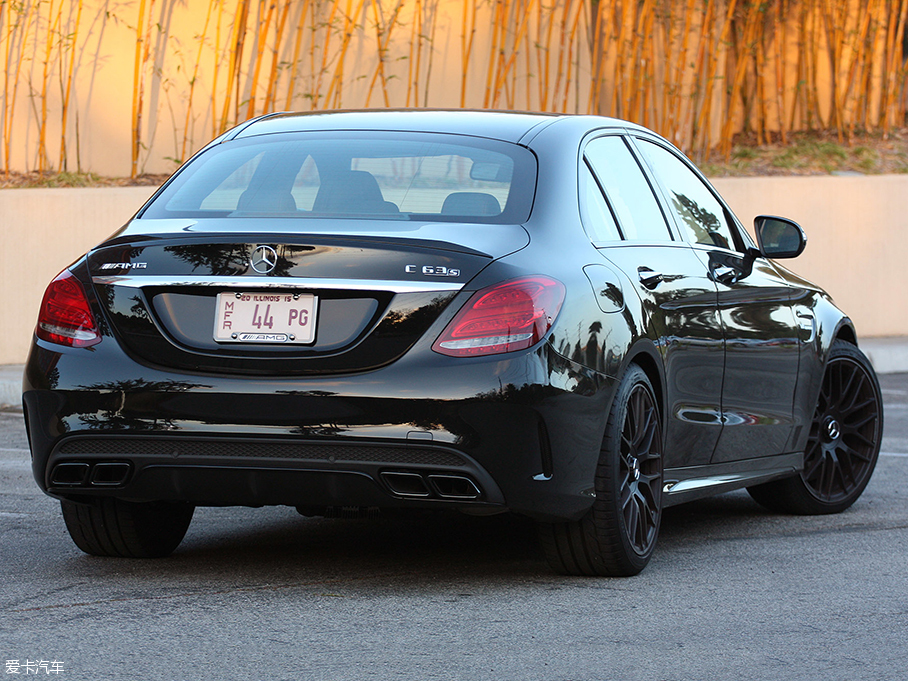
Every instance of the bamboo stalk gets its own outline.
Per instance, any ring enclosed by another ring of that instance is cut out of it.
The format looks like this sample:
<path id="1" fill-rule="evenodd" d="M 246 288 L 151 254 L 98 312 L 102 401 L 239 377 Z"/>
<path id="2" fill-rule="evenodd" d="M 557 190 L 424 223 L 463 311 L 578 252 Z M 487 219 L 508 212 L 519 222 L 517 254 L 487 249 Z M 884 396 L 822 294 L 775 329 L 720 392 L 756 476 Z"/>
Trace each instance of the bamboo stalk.
<path id="1" fill-rule="evenodd" d="M 788 12 L 782 10 L 787 8 L 787 0 L 779 0 L 774 4 L 776 32 L 776 47 L 774 51 L 775 79 L 776 88 L 775 93 L 776 108 L 780 139 L 783 145 L 787 145 L 787 137 L 785 121 L 785 104 L 784 100 L 785 86 L 785 73 L 784 60 L 787 48 L 786 39 L 786 21 L 782 18 L 788 16 Z"/>
<path id="2" fill-rule="evenodd" d="M 526 103 L 525 110 L 529 111 L 532 110 L 532 89 L 531 82 L 534 75 L 532 71 L 532 51 L 531 34 L 528 28 L 524 36 L 525 45 L 523 51 L 524 55 L 525 81 L 525 93 Z M 533 0 L 529 0 L 526 9 L 528 24 L 532 15 Z M 537 2 L 542 0 L 534 0 Z"/>
<path id="3" fill-rule="evenodd" d="M 554 6 L 549 9 L 549 16 L 545 31 L 545 41 L 542 48 L 543 66 L 543 78 L 541 82 L 541 93 L 540 102 L 542 111 L 549 111 L 549 83 L 552 33 L 554 26 Z M 542 4 L 540 1 L 539 6 L 540 18 L 542 15 Z"/>
<path id="4" fill-rule="evenodd" d="M 136 28 L 136 46 L 134 60 L 134 71 L 132 109 L 132 138 L 131 151 L 132 155 L 131 162 L 131 177 L 137 177 L 139 152 L 141 145 L 141 120 L 142 98 L 141 93 L 144 85 L 143 72 L 142 49 L 144 41 L 144 24 L 146 16 L 146 5 L 149 0 L 140 0 L 139 11 L 139 17 Z"/>
<path id="5" fill-rule="evenodd" d="M 699 114 L 696 127 L 700 140 L 700 151 L 699 160 L 704 161 L 708 160 L 709 156 L 711 132 L 709 126 L 711 118 L 713 89 L 718 68 L 719 46 L 726 44 L 728 33 L 730 29 L 735 7 L 735 0 L 729 0 L 718 41 L 714 43 L 713 39 L 715 28 L 712 13 L 707 17 L 708 44 L 712 54 L 708 68 L 704 91 L 703 105 Z M 712 1 L 707 7 L 713 7 Z"/>
<path id="6" fill-rule="evenodd" d="M 239 4 L 234 13 L 234 22 L 230 44 L 227 84 L 223 104 L 220 124 L 218 130 L 220 134 L 227 130 L 230 112 L 230 106 L 235 87 L 238 91 L 239 68 L 245 37 L 248 14 L 248 0 L 240 0 Z M 235 111 L 235 121 L 238 113 L 238 101 Z"/>
<path id="7" fill-rule="evenodd" d="M 516 60 L 519 53 L 518 48 L 529 28 L 529 13 L 523 10 L 519 3 L 515 3 L 513 7 L 518 15 L 517 22 L 516 36 L 510 50 L 510 55 L 501 67 L 496 75 L 495 92 L 497 93 L 500 88 L 504 86 L 507 78 L 515 69 Z M 513 101 L 508 101 L 508 108 L 513 108 Z M 497 107 L 498 101 L 497 96 L 492 105 Z M 499 53 L 503 62 L 504 48 Z"/>
<path id="8" fill-rule="evenodd" d="M 66 142 L 67 121 L 69 109 L 73 78 L 75 69 L 76 57 L 75 47 L 79 31 L 83 7 L 83 0 L 76 0 L 77 4 L 75 24 L 72 32 L 68 34 L 71 44 L 68 64 L 64 66 L 66 60 L 61 58 L 61 67 L 67 70 L 61 108 L 61 136 L 59 168 L 64 171 L 68 169 Z"/>
<path id="9" fill-rule="evenodd" d="M 44 54 L 43 58 L 40 101 L 40 113 L 38 137 L 38 150 L 37 165 L 39 173 L 47 170 L 49 166 L 46 141 L 47 123 L 47 90 L 54 33 L 59 32 L 59 20 L 62 7 L 62 0 L 60 2 L 57 13 L 57 18 L 53 20 L 54 10 L 54 0 L 49 0 Z"/>
<path id="10" fill-rule="evenodd" d="M 700 20 L 697 41 L 696 56 L 693 63 L 692 74 L 693 79 L 691 94 L 685 98 L 684 114 L 680 128 L 690 149 L 696 153 L 696 146 L 700 135 L 697 125 L 697 113 L 698 103 L 702 103 L 704 85 L 701 74 L 706 72 L 704 65 L 709 36 L 708 25 L 710 25 L 713 8 L 713 1 L 709 0 L 705 8 L 700 14 Z"/>
<path id="11" fill-rule="evenodd" d="M 890 111 L 895 95 L 895 79 L 899 69 L 897 63 L 897 55 L 902 52 L 900 48 L 904 35 L 906 20 L 908 20 L 908 0 L 900 0 L 897 16 L 890 18 L 890 24 L 896 24 L 895 35 L 893 40 L 889 45 L 887 65 L 886 71 L 887 75 L 886 88 L 883 99 L 880 124 L 883 129 L 884 135 L 888 136 L 891 125 L 891 118 Z"/>
<path id="12" fill-rule="evenodd" d="M 419 82 L 421 67 L 421 60 L 423 37 L 423 2 L 420 0 L 416 0 L 416 10 L 417 16 L 415 25 L 417 29 L 416 40 L 416 61 L 414 67 L 414 79 L 413 84 L 414 106 L 419 107 Z M 408 106 L 409 104 L 409 96 L 408 98 Z"/>
<path id="13" fill-rule="evenodd" d="M 387 94 L 385 74 L 385 56 L 386 52 L 383 38 L 386 30 L 379 0 L 373 0 L 372 4 L 375 28 L 377 65 L 368 89 L 364 107 L 369 109 L 372 94 L 375 86 L 380 76 L 382 81 L 385 107 L 390 106 Z"/>
<path id="14" fill-rule="evenodd" d="M 827 0 L 821 7 L 824 28 L 827 40 L 827 53 L 831 77 L 830 90 L 830 106 L 832 113 L 832 120 L 835 124 L 839 143 L 844 143 L 844 120 L 843 103 L 844 95 L 841 91 L 838 78 L 842 57 L 842 49 L 844 41 L 845 23 L 846 17 L 842 17 L 841 3 L 836 0 Z"/>
<path id="15" fill-rule="evenodd" d="M 681 45 L 678 58 L 668 62 L 667 69 L 672 84 L 670 92 L 669 102 L 665 107 L 666 112 L 663 121 L 663 127 L 669 134 L 669 139 L 678 145 L 680 131 L 679 127 L 681 119 L 681 99 L 684 88 L 684 72 L 687 62 L 692 23 L 695 12 L 696 0 L 687 0 L 687 5 L 683 12 L 684 17 L 681 32 Z M 674 68 L 672 68 L 672 61 L 674 61 Z"/>
<path id="16" fill-rule="evenodd" d="M 466 88 L 469 69 L 470 58 L 476 29 L 476 0 L 462 0 L 463 10 L 462 14 L 461 35 L 461 80 L 460 103 L 461 108 L 465 108 L 466 96 Z M 469 25 L 469 32 L 467 28 L 468 20 L 468 15 L 470 16 Z"/>
<path id="17" fill-rule="evenodd" d="M 209 0 L 208 7 L 204 24 L 201 35 L 197 36 L 199 39 L 199 46 L 195 63 L 190 81 L 189 93 L 186 105 L 186 109 L 183 130 L 184 130 L 180 157 L 180 163 L 185 162 L 187 155 L 187 150 L 191 133 L 191 117 L 195 87 L 198 77 L 199 66 L 201 62 L 202 52 L 207 34 L 208 28 L 212 14 L 213 7 L 217 0 Z"/>
<path id="18" fill-rule="evenodd" d="M 556 75 L 551 98 L 551 103 L 553 110 L 557 106 L 556 102 L 561 86 L 562 76 L 564 72 L 563 63 L 565 52 L 565 45 L 568 33 L 566 29 L 570 17 L 570 13 L 573 8 L 573 0 L 566 0 L 562 7 L 560 25 L 557 58 L 555 63 L 556 67 Z"/>
<path id="19" fill-rule="evenodd" d="M 223 12 L 227 0 L 214 0 L 218 5 L 218 14 L 217 18 L 215 40 L 213 52 L 214 56 L 213 65 L 211 107 L 212 137 L 218 136 L 218 121 L 216 107 L 218 87 L 218 77 L 220 70 L 220 65 L 223 58 L 223 54 L 220 50 L 221 40 L 221 32 Z"/>
<path id="20" fill-rule="evenodd" d="M 627 47 L 630 43 L 627 36 L 629 32 L 633 33 L 635 24 L 634 3 L 630 0 L 623 0 L 620 10 L 620 30 L 618 38 L 617 51 L 618 52 L 615 64 L 615 86 L 616 90 L 612 115 L 619 117 L 628 117 L 630 114 L 629 110 L 632 102 L 632 96 L 628 94 L 628 87 L 627 83 L 629 79 L 628 68 L 633 69 L 635 66 L 632 59 L 627 58 L 633 52 Z M 627 55 L 622 59 L 622 54 Z"/>
<path id="21" fill-rule="evenodd" d="M 293 101 L 297 76 L 298 64 L 299 66 L 305 25 L 305 20 L 309 4 L 309 0 L 304 0 L 296 25 L 294 43 L 289 68 L 289 75 L 284 110 L 293 110 Z"/>
<path id="22" fill-rule="evenodd" d="M 565 87 L 561 107 L 561 111 L 566 113 L 568 109 L 567 103 L 570 89 L 572 82 L 573 50 L 578 30 L 579 22 L 582 15 L 582 2 L 575 13 L 568 39 L 568 49 L 566 63 Z"/>
<path id="23" fill-rule="evenodd" d="M 602 41 L 603 19 L 605 11 L 602 5 L 602 0 L 594 0 L 590 3 L 593 8 L 592 12 L 594 16 L 590 22 L 592 33 L 590 37 L 591 63 L 591 85 L 587 110 L 587 114 L 599 113 L 600 104 L 599 100 L 602 86 L 602 73 L 605 54 L 605 46 Z"/>
<path id="24" fill-rule="evenodd" d="M 39 15 L 37 6 L 34 9 L 30 1 L 18 6 L 24 9 L 24 27 L 20 23 L 22 19 L 22 14 L 10 4 L 8 8 L 8 24 L 12 27 L 8 38 L 6 66 L 4 73 L 4 91 L 6 95 L 3 99 L 4 111 L 3 148 L 5 172 L 7 176 L 11 169 L 10 163 L 16 100 L 27 36 L 31 33 L 32 24 L 37 25 Z M 14 58 L 15 51 L 15 68 L 10 87 L 10 66 Z M 14 25 L 11 19 L 13 10 L 17 12 L 17 19 Z"/>
<path id="25" fill-rule="evenodd" d="M 272 58 L 270 70 L 263 107 L 263 113 L 274 111 L 276 103 L 276 95 L 278 84 L 278 78 L 277 74 L 279 63 L 279 51 L 283 43 L 283 36 L 287 23 L 291 2 L 293 0 L 285 0 L 276 25 L 275 30 L 274 42 L 272 48 Z"/>
<path id="26" fill-rule="evenodd" d="M 855 125 L 858 114 L 858 102 L 863 94 L 859 89 L 855 93 L 855 85 L 859 68 L 865 57 L 871 20 L 874 14 L 874 7 L 877 3 L 876 0 L 870 0 L 868 9 L 859 20 L 859 25 L 855 35 L 855 41 L 850 62 L 847 67 L 847 75 L 841 96 L 844 101 L 847 96 L 853 105 L 853 110 L 848 111 L 846 101 L 842 102 L 840 108 L 847 120 L 842 122 L 848 126 L 847 134 L 849 144 L 852 144 Z"/>
<path id="27" fill-rule="evenodd" d="M 769 74 L 766 65 L 766 58 L 764 41 L 766 33 L 764 20 L 760 20 L 756 37 L 755 74 L 756 101 L 759 112 L 755 122 L 758 144 L 763 146 L 766 142 L 767 112 L 767 92 L 768 88 L 766 82 Z"/>
<path id="28" fill-rule="evenodd" d="M 325 99 L 326 102 L 331 101 L 334 108 L 340 108 L 342 104 L 342 92 L 345 60 L 356 24 L 356 17 L 361 16 L 364 0 L 359 0 L 356 9 L 352 10 L 352 0 L 347 0 L 346 9 L 344 13 L 344 19 L 341 49 L 336 61 L 335 71 Z"/>
<path id="29" fill-rule="evenodd" d="M 434 0 L 429 28 L 429 32 L 425 39 L 429 46 L 429 53 L 426 71 L 423 101 L 423 106 L 428 106 L 428 96 L 431 79 L 432 69 L 435 52 L 434 45 L 436 28 L 439 11 L 438 10 L 438 0 Z"/>
<path id="30" fill-rule="evenodd" d="M 255 42 L 252 75 L 250 79 L 250 91 L 247 104 L 246 119 L 254 118 L 256 112 L 255 103 L 262 63 L 267 40 L 267 36 L 276 6 L 275 2 L 267 0 L 259 0 L 259 17 L 263 16 L 261 10 L 265 9 L 265 19 L 260 20 Z"/>
<path id="31" fill-rule="evenodd" d="M 331 40 L 331 34 L 335 16 L 336 16 L 340 0 L 332 0 L 332 3 L 328 18 L 325 24 L 325 42 L 322 51 L 322 55 L 321 66 L 316 75 L 313 91 L 310 93 L 311 97 L 310 105 L 313 110 L 318 108 L 321 91 L 322 80 L 325 73 L 327 73 L 328 68 Z"/>
<path id="32" fill-rule="evenodd" d="M 747 16 L 744 32 L 744 43 L 741 55 L 736 65 L 733 83 L 730 90 L 730 100 L 725 123 L 723 127 L 721 141 L 721 150 L 727 162 L 730 158 L 734 127 L 734 119 L 736 111 L 736 106 L 740 93 L 742 83 L 746 74 L 746 61 L 744 52 L 749 52 L 754 44 L 756 36 L 761 4 L 754 3 L 750 6 Z"/>
<path id="33" fill-rule="evenodd" d="M 501 38 L 501 31 L 505 23 L 502 18 L 505 0 L 495 0 L 494 5 L 494 11 L 492 25 L 492 39 L 490 49 L 490 55 L 487 69 L 485 91 L 483 102 L 483 108 L 488 108 L 493 105 L 493 87 L 495 70 L 499 51 L 499 41 Z M 409 106 L 409 90 L 407 100 Z"/>

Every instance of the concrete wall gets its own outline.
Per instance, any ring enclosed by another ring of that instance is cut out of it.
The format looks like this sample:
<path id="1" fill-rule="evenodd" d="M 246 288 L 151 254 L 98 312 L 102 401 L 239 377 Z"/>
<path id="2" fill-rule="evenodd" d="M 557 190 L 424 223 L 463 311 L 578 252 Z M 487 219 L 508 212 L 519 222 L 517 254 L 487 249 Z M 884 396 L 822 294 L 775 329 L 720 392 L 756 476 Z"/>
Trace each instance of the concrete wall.
<path id="1" fill-rule="evenodd" d="M 776 177 L 720 179 L 715 184 L 747 227 L 754 216 L 761 213 L 787 216 L 801 223 L 810 239 L 806 252 L 797 260 L 784 262 L 793 270 L 828 289 L 839 305 L 851 315 L 861 336 L 908 335 L 908 288 L 899 277 L 908 264 L 908 175 L 865 177 Z M 0 311 L 4 329 L 0 336 L 0 365 L 24 362 L 45 285 L 64 267 L 121 226 L 154 190 L 149 187 L 124 188 L 0 190 Z"/>
<path id="2" fill-rule="evenodd" d="M 825 288 L 854 322 L 860 337 L 908 335 L 908 288 L 898 275 L 908 267 L 908 175 L 846 176 L 730 178 L 715 180 L 714 184 L 744 224 L 751 230 L 753 218 L 760 213 L 788 217 L 799 222 L 807 234 L 808 246 L 798 259 L 781 261 L 783 265 Z"/>

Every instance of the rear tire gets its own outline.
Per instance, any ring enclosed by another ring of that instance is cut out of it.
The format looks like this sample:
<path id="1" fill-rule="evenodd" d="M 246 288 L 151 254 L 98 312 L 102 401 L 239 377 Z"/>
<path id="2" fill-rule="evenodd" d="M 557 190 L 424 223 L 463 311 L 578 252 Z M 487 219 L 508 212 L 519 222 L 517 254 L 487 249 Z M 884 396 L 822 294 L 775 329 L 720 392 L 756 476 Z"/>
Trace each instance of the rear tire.
<path id="1" fill-rule="evenodd" d="M 100 498 L 89 504 L 85 504 L 62 500 L 61 507 L 65 524 L 74 543 L 84 552 L 96 556 L 140 558 L 156 558 L 170 555 L 181 542 L 189 526 L 195 507 L 188 504 L 165 502 L 134 503 L 111 498 Z"/>
<path id="2" fill-rule="evenodd" d="M 805 450 L 804 470 L 797 476 L 747 488 L 753 499 L 770 510 L 803 515 L 838 513 L 848 508 L 859 498 L 869 481 L 877 461 L 882 438 L 883 418 L 882 400 L 877 377 L 867 357 L 855 346 L 843 341 L 836 341 L 831 348 Z"/>
<path id="3" fill-rule="evenodd" d="M 653 388 L 644 371 L 636 366 L 631 366 L 619 386 L 608 418 L 595 479 L 596 499 L 591 509 L 578 521 L 540 525 L 540 540 L 550 566 L 561 574 L 593 576 L 631 576 L 639 573 L 647 564 L 655 547 L 662 515 L 662 458 L 663 444 L 661 420 Z"/>

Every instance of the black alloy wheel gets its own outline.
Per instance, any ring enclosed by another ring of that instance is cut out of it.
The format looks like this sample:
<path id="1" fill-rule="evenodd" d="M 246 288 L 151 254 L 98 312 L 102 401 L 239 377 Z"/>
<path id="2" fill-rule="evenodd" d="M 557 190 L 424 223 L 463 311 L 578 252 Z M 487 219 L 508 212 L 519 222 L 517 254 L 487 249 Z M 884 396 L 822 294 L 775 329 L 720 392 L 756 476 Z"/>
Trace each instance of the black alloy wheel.
<path id="1" fill-rule="evenodd" d="M 621 433 L 618 476 L 620 510 L 629 544 L 638 556 L 648 555 L 654 547 L 658 533 L 661 509 L 662 466 L 661 447 L 661 431 L 658 412 L 650 389 L 642 383 L 635 385 L 630 395 L 623 429 Z"/>
<path id="2" fill-rule="evenodd" d="M 541 543 L 552 568 L 562 574 L 597 576 L 629 576 L 637 574 L 646 566 L 656 545 L 662 513 L 663 445 L 661 418 L 652 386 L 644 371 L 636 366 L 631 366 L 617 390 L 606 427 L 595 479 L 596 499 L 590 510 L 580 521 L 540 525 Z"/>
<path id="3" fill-rule="evenodd" d="M 831 349 L 805 449 L 804 468 L 799 476 L 749 488 L 753 499 L 770 509 L 799 514 L 820 514 L 841 512 L 851 506 L 867 485 L 877 462 L 882 437 L 883 415 L 881 394 L 876 376 L 867 358 L 853 345 L 838 340 Z"/>

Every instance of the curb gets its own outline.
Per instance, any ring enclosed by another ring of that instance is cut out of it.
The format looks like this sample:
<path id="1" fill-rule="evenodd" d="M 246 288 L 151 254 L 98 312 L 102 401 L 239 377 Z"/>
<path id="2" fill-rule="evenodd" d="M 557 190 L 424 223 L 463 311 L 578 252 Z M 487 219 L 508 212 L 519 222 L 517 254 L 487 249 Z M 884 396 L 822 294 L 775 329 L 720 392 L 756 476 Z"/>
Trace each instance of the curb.
<path id="1" fill-rule="evenodd" d="M 0 365 L 0 409 L 21 409 L 22 401 L 22 377 L 24 369 L 24 365 Z"/>
<path id="2" fill-rule="evenodd" d="M 886 338 L 873 338 L 859 339 L 859 345 L 862 351 L 867 355 L 878 374 L 884 374 L 908 372 L 908 337 L 888 337 Z"/>

